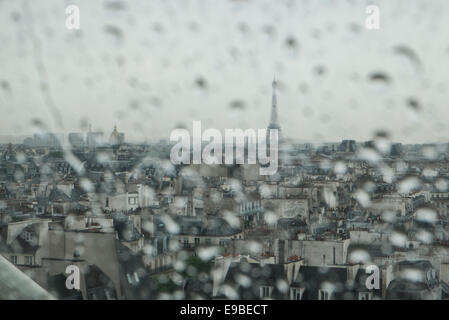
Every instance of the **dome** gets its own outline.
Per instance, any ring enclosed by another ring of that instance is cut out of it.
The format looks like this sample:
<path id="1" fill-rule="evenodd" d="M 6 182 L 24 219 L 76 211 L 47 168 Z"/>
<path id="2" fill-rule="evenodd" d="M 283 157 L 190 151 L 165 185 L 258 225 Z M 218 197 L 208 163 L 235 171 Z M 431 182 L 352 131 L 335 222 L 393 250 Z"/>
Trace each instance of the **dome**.
<path id="1" fill-rule="evenodd" d="M 110 143 L 111 145 L 115 145 L 120 144 L 120 134 L 117 130 L 117 126 L 114 126 L 114 130 L 112 132 L 110 136 Z"/>

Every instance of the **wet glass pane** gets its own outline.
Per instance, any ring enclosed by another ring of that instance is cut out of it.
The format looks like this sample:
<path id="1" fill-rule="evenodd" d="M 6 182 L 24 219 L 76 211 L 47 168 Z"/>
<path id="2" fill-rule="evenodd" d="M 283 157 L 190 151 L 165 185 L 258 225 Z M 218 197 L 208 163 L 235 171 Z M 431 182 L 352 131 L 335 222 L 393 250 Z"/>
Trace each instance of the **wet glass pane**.
<path id="1" fill-rule="evenodd" d="M 449 184 L 447 106 L 449 42 L 446 31 L 449 14 L 449 2 L 442 0 L 391 1 L 197 0 L 82 0 L 64 1 L 0 0 L 0 299 L 125 300 L 321 300 L 446 299 L 449 294 Z"/>

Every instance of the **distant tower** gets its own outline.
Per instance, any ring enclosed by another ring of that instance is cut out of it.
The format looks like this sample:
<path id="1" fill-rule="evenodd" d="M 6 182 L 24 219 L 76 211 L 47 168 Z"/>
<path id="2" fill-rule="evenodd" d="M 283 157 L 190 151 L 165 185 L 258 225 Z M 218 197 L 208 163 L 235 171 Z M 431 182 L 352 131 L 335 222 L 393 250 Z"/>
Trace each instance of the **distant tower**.
<path id="1" fill-rule="evenodd" d="M 114 129 L 110 136 L 110 143 L 112 146 L 116 146 L 122 143 L 121 138 L 121 136 L 117 129 L 117 127 L 115 124 Z"/>
<path id="2" fill-rule="evenodd" d="M 274 77 L 272 84 L 272 102 L 271 115 L 270 122 L 267 129 L 277 129 L 279 133 L 279 137 L 281 134 L 281 130 L 278 122 L 277 103 L 277 98 L 276 94 L 277 84 L 276 80 Z"/>
<path id="3" fill-rule="evenodd" d="M 282 148 L 283 142 L 280 126 L 278 122 L 277 99 L 277 83 L 274 77 L 272 84 L 272 100 L 271 115 L 270 122 L 267 128 L 266 137 L 267 145 L 270 154 L 275 151 L 278 155 L 279 166 L 281 164 L 283 156 Z M 275 130 L 276 128 L 278 132 L 278 137 L 277 146 L 276 150 L 271 144 L 270 135 L 271 130 Z"/>

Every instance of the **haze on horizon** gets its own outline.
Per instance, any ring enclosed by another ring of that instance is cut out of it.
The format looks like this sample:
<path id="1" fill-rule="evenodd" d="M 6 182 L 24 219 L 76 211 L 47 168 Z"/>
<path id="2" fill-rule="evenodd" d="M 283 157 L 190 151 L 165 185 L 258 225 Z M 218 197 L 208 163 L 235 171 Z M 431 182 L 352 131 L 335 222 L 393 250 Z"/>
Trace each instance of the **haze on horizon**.
<path id="1" fill-rule="evenodd" d="M 449 2 L 444 0 L 350 1 L 280 1 L 228 0 L 212 1 L 190 0 L 163 1 L 85 0 L 62 1 L 58 0 L 24 1 L 0 1 L 0 112 L 0 135 L 30 135 L 42 129 L 57 132 L 86 132 L 89 124 L 109 135 L 115 125 L 125 134 L 128 141 L 168 139 L 172 129 L 179 127 L 191 128 L 193 120 L 201 120 L 204 128 L 266 128 L 269 121 L 271 101 L 271 82 L 275 74 L 279 84 L 278 101 L 279 121 L 284 136 L 305 141 L 338 141 L 343 139 L 370 140 L 377 131 L 386 131 L 392 141 L 407 143 L 449 142 L 448 117 L 449 39 L 445 37 L 449 18 Z M 81 13 L 81 31 L 67 30 L 65 26 L 65 9 L 70 3 L 79 6 Z M 381 30 L 365 29 L 366 5 L 379 5 Z"/>

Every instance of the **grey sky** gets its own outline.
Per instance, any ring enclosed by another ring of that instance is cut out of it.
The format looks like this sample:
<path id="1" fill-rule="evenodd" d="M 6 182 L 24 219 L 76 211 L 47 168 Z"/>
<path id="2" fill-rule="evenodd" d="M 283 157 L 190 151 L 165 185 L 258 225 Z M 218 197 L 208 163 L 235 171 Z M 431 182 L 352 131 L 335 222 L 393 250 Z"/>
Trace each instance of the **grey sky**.
<path id="1" fill-rule="evenodd" d="M 280 122 L 284 135 L 298 139 L 336 141 L 347 137 L 368 141 L 376 130 L 387 130 L 395 141 L 410 142 L 449 141 L 448 119 L 449 39 L 448 34 L 449 2 L 444 0 L 346 1 L 275 1 L 255 0 L 175 1 L 25 0 L 0 0 L 0 134 L 30 134 L 37 130 L 36 125 L 40 123 L 55 131 L 86 131 L 88 122 L 109 134 L 115 123 L 128 139 L 169 138 L 170 130 L 180 125 L 190 128 L 193 120 L 202 120 L 203 128 L 265 128 L 269 122 L 272 78 L 275 73 L 280 83 L 278 101 Z M 65 7 L 70 4 L 79 5 L 81 12 L 81 31 L 70 31 L 65 28 Z M 366 16 L 365 9 L 370 3 L 380 6 L 380 30 L 368 30 L 364 27 Z M 63 125 L 59 127 L 48 97 L 52 99 L 62 118 Z M 369 75 L 376 72 L 388 76 L 390 81 L 370 80 Z M 49 97 L 41 86 L 42 82 L 47 83 Z M 413 59 L 407 52 L 413 52 L 418 60 Z"/>

